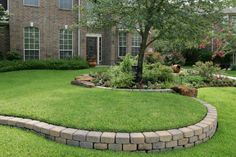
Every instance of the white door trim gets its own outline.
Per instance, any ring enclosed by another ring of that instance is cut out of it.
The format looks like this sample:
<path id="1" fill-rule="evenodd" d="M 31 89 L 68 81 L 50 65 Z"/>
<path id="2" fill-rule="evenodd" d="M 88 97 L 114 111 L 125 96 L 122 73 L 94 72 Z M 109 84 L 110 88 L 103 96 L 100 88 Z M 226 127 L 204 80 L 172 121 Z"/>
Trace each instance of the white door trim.
<path id="1" fill-rule="evenodd" d="M 97 39 L 97 63 L 99 66 L 100 63 L 100 59 L 99 61 L 100 55 L 100 50 L 99 45 L 100 47 L 99 42 L 99 38 L 102 38 L 102 34 L 89 33 L 85 35 L 87 36 L 85 37 L 96 37 Z"/>

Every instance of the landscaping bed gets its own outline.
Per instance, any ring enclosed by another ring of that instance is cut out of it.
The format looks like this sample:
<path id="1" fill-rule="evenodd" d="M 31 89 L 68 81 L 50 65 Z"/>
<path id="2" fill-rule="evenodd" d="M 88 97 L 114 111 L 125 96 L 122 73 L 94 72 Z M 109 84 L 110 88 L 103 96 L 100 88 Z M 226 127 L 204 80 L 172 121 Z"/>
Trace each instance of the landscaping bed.
<path id="1" fill-rule="evenodd" d="M 7 115 L 12 115 L 40 120 L 54 124 L 83 129 L 87 129 L 99 131 L 121 131 L 125 132 L 136 131 L 147 131 L 169 129 L 181 127 L 199 122 L 206 115 L 206 110 L 202 105 L 191 98 L 185 97 L 179 95 L 166 93 L 152 93 L 117 91 L 112 91 L 100 89 L 95 89 L 79 88 L 72 86 L 68 83 L 71 78 L 77 74 L 82 74 L 89 73 L 89 71 L 97 72 L 106 70 L 102 68 L 76 71 L 52 71 L 48 70 L 44 71 L 24 71 L 1 73 L 0 78 L 0 87 L 3 92 L 0 93 L 0 114 Z"/>

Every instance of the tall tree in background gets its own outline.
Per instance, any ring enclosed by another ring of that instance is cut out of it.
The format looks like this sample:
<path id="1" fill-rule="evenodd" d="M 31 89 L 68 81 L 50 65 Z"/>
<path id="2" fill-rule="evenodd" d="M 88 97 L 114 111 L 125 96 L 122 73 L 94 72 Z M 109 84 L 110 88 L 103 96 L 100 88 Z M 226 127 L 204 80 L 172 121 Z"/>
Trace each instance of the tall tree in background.
<path id="1" fill-rule="evenodd" d="M 219 15 L 223 6 L 222 0 L 90 0 L 90 3 L 93 3 L 92 7 L 80 7 L 81 12 L 84 16 L 79 22 L 79 26 L 85 26 L 89 28 L 96 29 L 116 27 L 122 27 L 132 32 L 135 31 L 139 33 L 142 38 L 142 41 L 140 47 L 140 51 L 138 55 L 138 60 L 136 78 L 137 83 L 142 81 L 143 68 L 144 54 L 148 46 L 150 46 L 155 40 L 177 40 L 188 45 L 193 45 L 199 43 L 212 29 L 212 24 L 218 20 L 220 16 Z"/>

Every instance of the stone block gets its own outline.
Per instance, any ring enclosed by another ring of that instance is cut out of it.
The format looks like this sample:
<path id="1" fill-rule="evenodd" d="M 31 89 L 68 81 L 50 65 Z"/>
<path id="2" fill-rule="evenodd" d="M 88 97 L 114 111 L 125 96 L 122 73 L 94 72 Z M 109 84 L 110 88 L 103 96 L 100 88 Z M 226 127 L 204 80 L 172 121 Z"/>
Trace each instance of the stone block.
<path id="1" fill-rule="evenodd" d="M 0 124 L 5 125 L 9 124 L 8 123 L 8 120 L 13 118 L 14 117 L 1 116 L 0 119 Z"/>
<path id="2" fill-rule="evenodd" d="M 77 130 L 73 135 L 73 140 L 82 141 L 80 142 L 85 142 L 86 140 L 87 135 L 89 132 L 90 131 L 81 130 Z"/>
<path id="3" fill-rule="evenodd" d="M 145 142 L 148 143 L 154 143 L 159 142 L 159 135 L 155 134 L 157 133 L 151 132 L 144 132 L 143 134 L 145 138 Z"/>
<path id="4" fill-rule="evenodd" d="M 115 143 L 115 139 L 116 133 L 108 132 L 104 132 L 101 136 L 101 142 L 104 143 L 109 143 L 107 144 L 111 143 Z"/>
<path id="5" fill-rule="evenodd" d="M 93 149 L 93 143 L 91 142 L 80 142 L 80 147 L 83 148 Z"/>
<path id="6" fill-rule="evenodd" d="M 55 141 L 62 144 L 66 144 L 66 139 L 60 137 L 56 137 Z"/>
<path id="7" fill-rule="evenodd" d="M 208 132 L 210 129 L 209 125 L 202 123 L 197 123 L 196 126 L 198 126 L 202 128 L 204 133 Z"/>
<path id="8" fill-rule="evenodd" d="M 25 128 L 25 124 L 28 122 L 33 121 L 30 119 L 20 119 L 16 122 L 16 126 L 21 128 Z"/>
<path id="9" fill-rule="evenodd" d="M 189 138 L 189 143 L 193 143 L 197 141 L 198 140 L 198 136 L 194 136 Z"/>
<path id="10" fill-rule="evenodd" d="M 194 146 L 194 143 L 190 143 L 183 146 L 186 148 L 189 148 Z"/>
<path id="11" fill-rule="evenodd" d="M 127 133 L 117 133 L 116 136 L 116 143 L 121 144 L 129 144 L 130 142 L 130 135 Z"/>
<path id="12" fill-rule="evenodd" d="M 149 144 L 146 143 L 142 144 L 138 144 L 138 150 L 152 150 L 152 144 Z"/>
<path id="13" fill-rule="evenodd" d="M 144 143 L 144 135 L 141 133 L 131 133 L 130 135 L 131 143 L 136 144 L 140 144 Z"/>
<path id="14" fill-rule="evenodd" d="M 153 143 L 153 149 L 158 150 L 156 149 L 161 149 L 165 148 L 165 142 L 156 142 L 158 143 Z"/>
<path id="15" fill-rule="evenodd" d="M 52 136 L 59 137 L 60 136 L 60 132 L 66 129 L 65 127 L 56 126 L 50 129 L 50 135 Z"/>
<path id="16" fill-rule="evenodd" d="M 51 134 L 50 133 L 50 129 L 56 126 L 48 124 L 47 124 L 43 125 L 41 127 L 41 132 L 47 135 Z"/>
<path id="17" fill-rule="evenodd" d="M 108 145 L 109 149 L 109 150 L 116 151 L 122 151 L 122 144 L 110 144 Z"/>
<path id="18" fill-rule="evenodd" d="M 183 139 L 183 134 L 180 130 L 176 129 L 172 129 L 174 130 L 169 130 L 167 131 L 171 134 L 174 141 L 177 140 Z"/>
<path id="19" fill-rule="evenodd" d="M 12 118 L 7 121 L 8 123 L 8 125 L 12 126 L 16 126 L 16 123 L 23 118 Z"/>
<path id="20" fill-rule="evenodd" d="M 183 138 L 185 139 L 178 140 L 178 145 L 180 146 L 188 144 L 189 139 L 187 138 Z"/>
<path id="21" fill-rule="evenodd" d="M 137 144 L 123 144 L 123 151 L 137 151 Z"/>
<path id="22" fill-rule="evenodd" d="M 170 142 L 166 142 L 166 148 L 170 148 L 178 146 L 177 145 L 177 141 L 168 141 Z"/>
<path id="23" fill-rule="evenodd" d="M 94 146 L 94 148 L 100 150 L 104 150 L 108 149 L 108 144 L 100 143 L 95 143 Z"/>
<path id="24" fill-rule="evenodd" d="M 33 130 L 33 128 L 36 123 L 41 123 L 39 121 L 33 120 L 31 121 L 29 121 L 25 123 L 25 128 Z"/>
<path id="25" fill-rule="evenodd" d="M 202 134 L 203 130 L 202 128 L 196 125 L 191 126 L 187 127 L 191 129 L 194 131 L 194 135 L 198 135 Z"/>
<path id="26" fill-rule="evenodd" d="M 188 128 L 180 128 L 179 130 L 183 132 L 185 138 L 186 137 L 190 137 L 194 136 L 194 133 L 192 129 Z"/>
<path id="27" fill-rule="evenodd" d="M 101 138 L 102 132 L 98 132 L 92 131 L 88 133 L 86 139 L 87 142 L 95 142 L 99 143 L 101 140 Z"/>
<path id="28" fill-rule="evenodd" d="M 74 146 L 79 146 L 79 141 L 71 140 L 67 140 L 67 145 Z"/>
<path id="29" fill-rule="evenodd" d="M 169 141 L 173 140 L 172 139 L 172 135 L 167 131 L 157 131 L 156 134 L 158 134 L 160 138 L 160 141 L 164 142 Z"/>
<path id="30" fill-rule="evenodd" d="M 199 140 L 204 140 L 202 139 L 206 138 L 206 133 L 202 133 L 204 134 L 199 135 Z"/>
<path id="31" fill-rule="evenodd" d="M 73 138 L 73 134 L 78 130 L 74 129 L 68 128 L 66 129 L 65 129 L 61 131 L 61 135 L 60 135 L 62 138 L 72 140 Z"/>

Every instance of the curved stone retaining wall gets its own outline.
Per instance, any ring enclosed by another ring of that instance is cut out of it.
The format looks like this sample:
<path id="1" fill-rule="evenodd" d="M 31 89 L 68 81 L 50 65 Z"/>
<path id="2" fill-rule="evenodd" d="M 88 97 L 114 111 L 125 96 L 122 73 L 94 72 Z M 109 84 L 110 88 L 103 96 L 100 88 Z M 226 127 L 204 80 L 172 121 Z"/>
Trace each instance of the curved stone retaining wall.
<path id="1" fill-rule="evenodd" d="M 181 128 L 170 130 L 151 132 L 129 133 L 100 132 L 83 130 L 62 127 L 34 120 L 5 116 L 0 116 L 0 124 L 5 125 L 28 129 L 34 131 L 39 134 L 51 140 L 64 144 L 86 148 L 102 150 L 127 151 L 139 151 L 152 152 L 175 149 L 191 147 L 202 143 L 208 140 L 213 136 L 216 131 L 217 125 L 217 113 L 216 108 L 210 105 L 199 100 L 202 104 L 206 106 L 208 110 L 206 117 L 200 122 L 194 125 L 189 126 Z"/>

